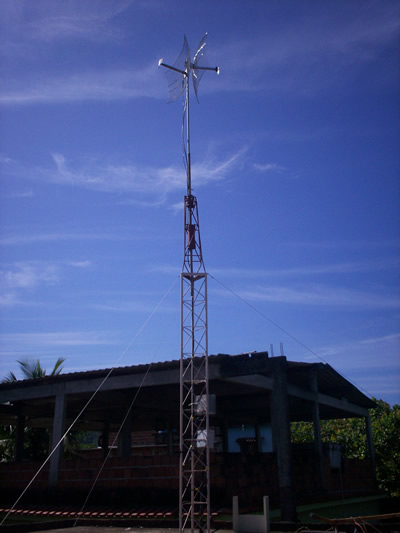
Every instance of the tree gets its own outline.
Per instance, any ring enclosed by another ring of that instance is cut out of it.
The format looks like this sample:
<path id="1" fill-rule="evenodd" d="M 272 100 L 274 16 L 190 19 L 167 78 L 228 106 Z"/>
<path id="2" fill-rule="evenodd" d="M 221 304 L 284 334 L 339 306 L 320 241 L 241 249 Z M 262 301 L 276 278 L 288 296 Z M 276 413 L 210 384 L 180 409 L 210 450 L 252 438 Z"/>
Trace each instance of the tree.
<path id="1" fill-rule="evenodd" d="M 400 405 L 395 404 L 392 408 L 385 401 L 377 400 L 378 407 L 371 412 L 371 422 L 376 454 L 377 476 L 381 488 L 393 496 L 400 496 Z"/>
<path id="2" fill-rule="evenodd" d="M 24 433 L 24 457 L 33 460 L 42 460 L 48 455 L 49 441 L 49 431 L 44 428 L 38 428 L 26 427 Z M 4 425 L 0 427 L 0 461 L 7 461 L 12 460 L 15 436 L 15 428 L 8 425 Z M 35 360 L 24 359 L 18 362 L 21 372 L 25 379 L 34 379 L 44 377 L 47 375 L 46 369 L 42 366 L 39 359 Z M 57 375 L 61 373 L 66 358 L 59 357 L 49 375 Z M 3 379 L 3 382 L 12 382 L 17 381 L 16 373 L 10 371 L 7 376 Z"/>
<path id="3" fill-rule="evenodd" d="M 14 456 L 14 443 L 15 427 L 8 425 L 0 425 L 0 462 L 5 462 L 12 461 Z"/>
<path id="4" fill-rule="evenodd" d="M 17 361 L 20 367 L 20 371 L 21 371 L 25 379 L 34 379 L 43 377 L 47 375 L 46 370 L 41 364 L 39 359 L 35 360 L 26 359 L 21 361 Z M 65 358 L 57 358 L 57 360 L 52 370 L 49 375 L 57 375 L 61 373 L 63 369 L 62 365 L 65 361 Z M 17 377 L 11 370 L 8 375 L 3 379 L 3 382 L 10 382 L 17 381 Z"/>
<path id="5" fill-rule="evenodd" d="M 392 496 L 400 496 L 400 405 L 395 405 L 391 408 L 389 404 L 383 401 L 373 398 L 377 405 L 375 409 L 370 410 L 371 427 L 375 450 L 377 479 L 380 488 Z M 344 457 L 363 459 L 368 455 L 364 419 L 356 418 L 350 419 L 326 420 L 321 421 L 321 437 L 323 442 L 332 442 L 340 444 Z M 293 443 L 305 443 L 312 442 L 314 438 L 313 427 L 312 423 L 306 422 L 296 422 L 291 425 L 291 437 Z"/>

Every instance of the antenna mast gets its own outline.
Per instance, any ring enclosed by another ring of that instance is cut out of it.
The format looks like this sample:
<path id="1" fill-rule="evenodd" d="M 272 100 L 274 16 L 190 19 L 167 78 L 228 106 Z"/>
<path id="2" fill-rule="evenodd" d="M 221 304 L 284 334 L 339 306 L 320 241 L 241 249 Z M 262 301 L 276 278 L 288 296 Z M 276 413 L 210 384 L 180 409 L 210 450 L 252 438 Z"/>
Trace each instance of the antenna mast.
<path id="1" fill-rule="evenodd" d="M 159 65 L 167 68 L 166 72 L 169 88 L 169 101 L 174 101 L 184 93 L 184 103 L 182 133 L 182 140 L 187 180 L 187 190 L 184 199 L 184 258 L 181 276 L 181 345 L 180 368 L 180 418 L 179 527 L 181 533 L 190 528 L 192 532 L 210 532 L 210 508 L 209 407 L 208 368 L 207 276 L 202 254 L 197 198 L 192 194 L 190 136 L 189 95 L 190 71 L 197 100 L 198 85 L 205 71 L 210 70 L 219 73 L 219 67 L 212 68 L 207 66 L 205 52 L 207 33 L 198 46 L 192 62 L 186 35 L 182 50 L 174 65 L 169 65 L 160 60 Z"/>

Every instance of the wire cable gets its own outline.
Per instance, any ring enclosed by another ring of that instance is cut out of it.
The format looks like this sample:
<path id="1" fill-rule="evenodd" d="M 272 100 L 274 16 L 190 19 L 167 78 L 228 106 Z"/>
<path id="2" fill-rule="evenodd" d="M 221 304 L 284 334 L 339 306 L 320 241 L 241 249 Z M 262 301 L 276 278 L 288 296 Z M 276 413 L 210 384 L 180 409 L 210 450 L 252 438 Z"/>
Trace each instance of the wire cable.
<path id="1" fill-rule="evenodd" d="M 177 282 L 178 276 L 149 315 L 136 333 L 133 338 L 117 359 L 112 368 L 108 372 L 91 396 L 70 425 L 64 433 L 48 456 L 44 461 L 15 502 L 4 517 L 0 524 L 1 527 L 33 483 L 54 454 L 63 441 L 66 436 L 71 430 L 98 393 L 119 363 L 126 354 L 151 319 L 158 310 L 161 305 L 167 297 Z"/>
<path id="2" fill-rule="evenodd" d="M 153 364 L 160 347 L 159 345 L 153 358 L 145 373 L 141 382 L 131 402 L 124 417 L 108 451 L 105 457 L 95 478 L 87 496 L 79 512 L 82 513 L 86 506 L 102 472 L 116 443 L 124 425 L 127 420 L 130 413 L 132 409 L 148 375 Z M 74 523 L 73 527 L 76 527 L 80 517 L 77 517 Z"/>
<path id="3" fill-rule="evenodd" d="M 187 141 L 185 133 L 186 130 L 185 126 L 185 122 L 186 114 L 188 109 L 188 105 L 186 89 L 184 91 L 185 96 L 183 100 L 183 105 L 182 126 L 181 132 L 182 144 L 183 157 L 184 167 L 187 172 L 188 166 L 188 157 L 186 145 Z M 185 77 L 185 83 L 188 83 L 188 81 Z"/>
<path id="4" fill-rule="evenodd" d="M 329 362 L 296 337 L 281 326 L 276 322 L 266 315 L 245 299 L 222 282 L 210 274 L 208 274 L 211 278 L 218 283 L 239 300 L 243 303 L 249 307 L 255 312 L 298 344 L 313 355 L 324 363 L 331 366 Z M 368 391 L 359 385 L 344 374 L 340 372 L 338 372 L 342 377 L 351 382 L 355 385 L 361 390 L 369 396 L 372 397 L 373 395 Z"/>

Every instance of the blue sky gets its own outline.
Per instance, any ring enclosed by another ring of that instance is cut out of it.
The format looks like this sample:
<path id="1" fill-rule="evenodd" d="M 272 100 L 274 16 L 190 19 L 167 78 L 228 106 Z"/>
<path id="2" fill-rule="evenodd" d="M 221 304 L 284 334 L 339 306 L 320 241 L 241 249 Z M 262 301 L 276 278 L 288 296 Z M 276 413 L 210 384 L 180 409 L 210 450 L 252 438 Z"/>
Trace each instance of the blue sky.
<path id="1" fill-rule="evenodd" d="M 0 376 L 17 369 L 16 359 L 39 358 L 49 369 L 58 357 L 66 357 L 65 372 L 179 358 L 179 278 L 183 257 L 183 202 L 185 179 L 181 145 L 182 102 L 167 104 L 167 81 L 157 61 L 175 62 L 186 34 L 193 53 L 205 32 L 209 32 L 207 51 L 209 64 L 220 66 L 221 76 L 206 72 L 199 89 L 200 103 L 192 99 L 191 113 L 193 189 L 199 203 L 203 249 L 209 280 L 209 353 L 236 353 L 274 349 L 277 355 L 282 341 L 288 360 L 315 362 L 325 360 L 365 392 L 392 403 L 400 403 L 400 195 L 399 68 L 400 4 L 392 1 L 315 0 L 166 2 L 158 0 L 1 1 L 0 167 L 1 171 L 0 207 L 1 309 Z"/>

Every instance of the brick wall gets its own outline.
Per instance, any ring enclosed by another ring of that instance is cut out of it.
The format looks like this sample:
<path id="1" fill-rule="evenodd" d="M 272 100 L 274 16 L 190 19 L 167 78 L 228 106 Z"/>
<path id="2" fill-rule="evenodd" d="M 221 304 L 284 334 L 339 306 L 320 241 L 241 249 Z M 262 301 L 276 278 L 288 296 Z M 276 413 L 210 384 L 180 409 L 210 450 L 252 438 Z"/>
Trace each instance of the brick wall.
<path id="1" fill-rule="evenodd" d="M 99 472 L 103 462 L 103 457 L 81 458 L 62 461 L 59 476 L 59 488 L 61 492 L 70 494 L 84 492 L 88 492 L 97 476 L 96 493 L 103 494 L 105 499 L 116 499 L 125 492 L 136 498 L 152 497 L 167 502 L 176 500 L 179 484 L 179 475 L 178 454 L 151 455 L 133 455 L 128 458 L 110 457 L 100 474 Z M 279 505 L 279 489 L 275 454 L 270 453 L 247 455 L 239 453 L 212 453 L 210 457 L 211 461 L 211 492 L 213 505 L 230 505 L 234 495 L 240 495 L 241 505 L 258 507 L 263 495 L 269 495 L 272 506 Z M 339 493 L 342 487 L 348 494 L 368 492 L 374 489 L 371 464 L 366 460 L 355 460 L 343 459 L 341 470 L 330 468 L 329 457 L 324 457 L 324 474 L 327 491 L 326 495 Z M 319 479 L 318 458 L 313 452 L 295 454 L 294 469 L 297 495 L 300 500 L 317 497 L 322 495 Z M 21 463 L 0 463 L 0 490 L 3 492 L 10 488 L 23 490 L 40 467 L 40 463 L 25 462 Z M 48 465 L 46 465 L 35 481 L 30 490 L 43 490 L 47 487 Z"/>

